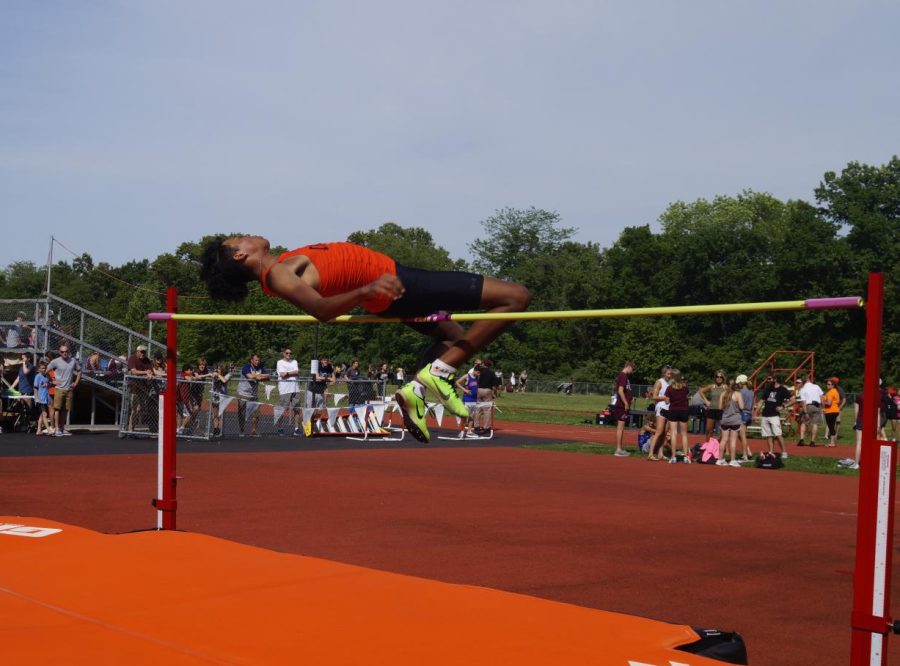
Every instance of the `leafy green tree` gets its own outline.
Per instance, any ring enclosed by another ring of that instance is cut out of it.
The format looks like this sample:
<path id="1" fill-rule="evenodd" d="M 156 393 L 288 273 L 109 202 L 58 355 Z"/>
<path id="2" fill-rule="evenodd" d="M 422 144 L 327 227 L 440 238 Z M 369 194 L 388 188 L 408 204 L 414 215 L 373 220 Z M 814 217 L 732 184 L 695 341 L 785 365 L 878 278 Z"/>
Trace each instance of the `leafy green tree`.
<path id="1" fill-rule="evenodd" d="M 494 215 L 483 221 L 484 236 L 469 244 L 468 248 L 474 258 L 473 263 L 475 270 L 498 278 L 522 281 L 523 273 L 522 262 L 532 258 L 552 254 L 574 235 L 575 229 L 560 226 L 560 214 L 531 207 L 525 210 L 506 208 L 496 211 Z"/>

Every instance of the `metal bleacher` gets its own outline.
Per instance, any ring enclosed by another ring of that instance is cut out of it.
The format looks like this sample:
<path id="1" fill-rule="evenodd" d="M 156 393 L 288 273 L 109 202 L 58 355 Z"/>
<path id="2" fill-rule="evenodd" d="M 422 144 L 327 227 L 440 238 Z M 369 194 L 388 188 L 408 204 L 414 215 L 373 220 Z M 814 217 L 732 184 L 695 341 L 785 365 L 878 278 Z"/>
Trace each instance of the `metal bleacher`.
<path id="1" fill-rule="evenodd" d="M 118 426 L 123 391 L 122 378 L 126 359 L 133 353 L 139 344 L 147 345 L 150 357 L 156 352 L 165 353 L 165 347 L 152 340 L 152 322 L 149 323 L 147 333 L 139 333 L 52 294 L 44 298 L 32 299 L 0 299 L 0 354 L 3 360 L 2 381 L 4 391 L 15 380 L 22 352 L 31 352 L 37 360 L 49 351 L 55 352 L 62 343 L 67 343 L 82 367 L 82 381 L 76 393 L 76 408 L 70 416 L 71 423 L 78 427 L 109 427 Z M 98 369 L 92 371 L 87 369 L 87 360 L 93 354 L 99 355 Z M 18 333 L 19 343 L 14 347 L 7 346 L 12 328 Z M 108 373 L 111 359 L 116 359 L 119 368 Z"/>

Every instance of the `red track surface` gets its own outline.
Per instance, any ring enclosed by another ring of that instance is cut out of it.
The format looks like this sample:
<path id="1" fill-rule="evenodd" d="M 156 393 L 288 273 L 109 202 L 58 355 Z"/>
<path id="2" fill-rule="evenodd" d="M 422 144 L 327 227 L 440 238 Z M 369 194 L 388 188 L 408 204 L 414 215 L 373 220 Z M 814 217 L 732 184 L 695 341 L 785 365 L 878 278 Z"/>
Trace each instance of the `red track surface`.
<path id="1" fill-rule="evenodd" d="M 179 528 L 259 546 L 452 582 L 469 583 L 587 606 L 684 623 L 740 630 L 746 638 L 752 664 L 847 664 L 849 652 L 849 625 L 855 529 L 856 478 L 656 463 L 641 460 L 495 447 L 479 449 L 412 449 L 180 455 Z M 5 514 L 41 516 L 106 532 L 128 531 L 156 524 L 148 501 L 155 493 L 155 456 L 99 456 L 4 458 L 0 504 Z M 900 643 L 892 644 L 891 664 L 900 664 Z M 503 423 L 506 442 L 514 427 Z M 525 427 L 534 436 L 539 426 Z"/>

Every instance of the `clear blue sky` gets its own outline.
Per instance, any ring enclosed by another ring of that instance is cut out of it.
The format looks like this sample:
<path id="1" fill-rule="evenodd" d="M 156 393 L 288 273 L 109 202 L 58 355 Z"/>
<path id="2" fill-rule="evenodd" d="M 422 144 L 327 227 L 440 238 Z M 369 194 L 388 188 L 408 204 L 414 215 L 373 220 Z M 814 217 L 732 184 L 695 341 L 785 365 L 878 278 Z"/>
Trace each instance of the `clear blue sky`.
<path id="1" fill-rule="evenodd" d="M 501 207 L 555 209 L 582 240 L 610 244 L 625 226 L 652 224 L 670 202 L 755 190 L 809 201 L 824 172 L 843 168 L 851 160 L 881 165 L 900 150 L 900 3 L 892 1 L 583 1 L 344 2 L 169 0 L 4 0 L 0 5 L 0 267 L 20 259 L 44 263 L 51 234 L 74 250 L 114 264 L 174 250 L 178 243 L 216 232 L 249 231 L 290 247 L 333 239 L 389 221 L 426 228 L 455 257 L 466 257 L 466 244 L 481 234 L 480 222 Z"/>

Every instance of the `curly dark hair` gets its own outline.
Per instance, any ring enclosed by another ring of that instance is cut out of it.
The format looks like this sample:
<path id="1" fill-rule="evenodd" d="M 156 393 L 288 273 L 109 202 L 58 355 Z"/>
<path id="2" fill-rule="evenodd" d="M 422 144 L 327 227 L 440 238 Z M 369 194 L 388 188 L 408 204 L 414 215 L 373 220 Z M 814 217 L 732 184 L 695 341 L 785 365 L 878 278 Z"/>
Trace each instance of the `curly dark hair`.
<path id="1" fill-rule="evenodd" d="M 201 255 L 201 266 L 200 275 L 202 280 L 206 283 L 209 294 L 215 300 L 240 301 L 246 298 L 248 291 L 247 283 L 255 279 L 251 271 L 240 263 L 234 260 L 234 250 L 224 245 L 225 236 L 218 236 L 206 245 Z"/>

